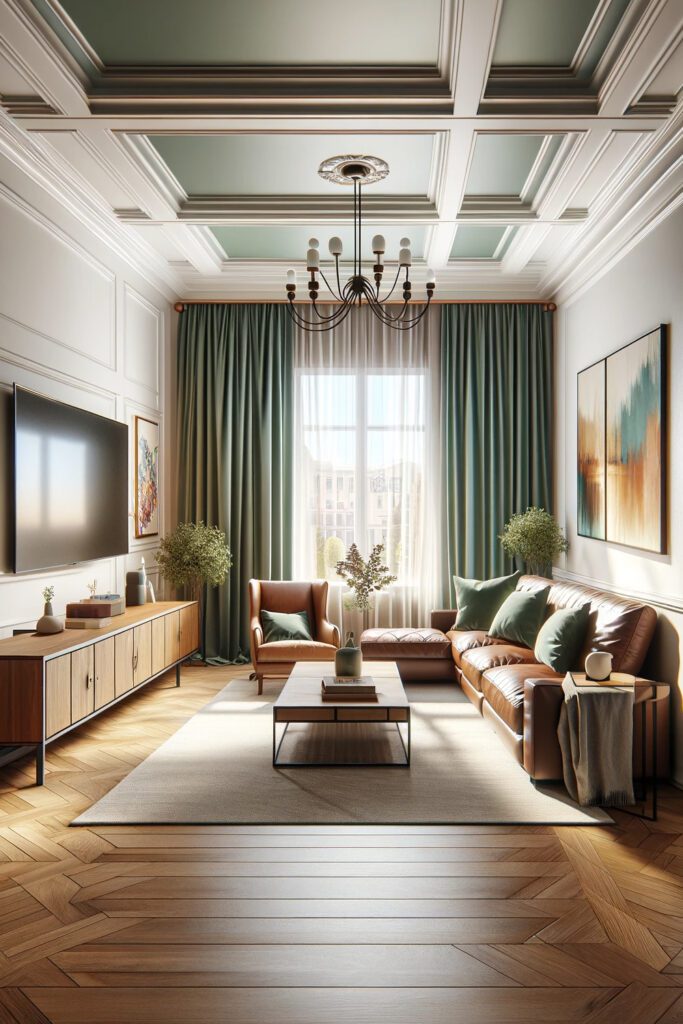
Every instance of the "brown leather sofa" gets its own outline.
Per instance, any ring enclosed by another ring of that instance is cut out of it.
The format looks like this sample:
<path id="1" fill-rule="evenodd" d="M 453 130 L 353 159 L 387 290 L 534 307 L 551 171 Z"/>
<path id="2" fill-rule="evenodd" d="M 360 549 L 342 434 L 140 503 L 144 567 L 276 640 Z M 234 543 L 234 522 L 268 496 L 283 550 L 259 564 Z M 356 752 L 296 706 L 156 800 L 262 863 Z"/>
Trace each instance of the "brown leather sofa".
<path id="1" fill-rule="evenodd" d="M 262 694 L 264 678 L 287 678 L 297 661 L 333 661 L 340 642 L 339 629 L 327 619 L 328 582 L 321 580 L 310 582 L 286 581 L 270 581 L 251 579 L 249 583 L 251 660 L 254 670 L 253 677 L 258 681 L 258 693 Z M 313 635 L 313 641 L 289 640 L 265 642 L 260 616 L 262 610 L 293 613 L 306 610 Z"/>
<path id="2" fill-rule="evenodd" d="M 562 778 L 562 765 L 557 733 L 557 726 L 562 699 L 561 681 L 563 677 L 535 659 L 533 650 L 489 637 L 484 631 L 459 631 L 452 628 L 456 613 L 451 609 L 432 612 L 432 627 L 444 631 L 449 638 L 457 677 L 464 692 L 534 780 L 556 780 Z M 638 602 L 570 582 L 554 582 L 548 597 L 549 611 L 591 604 L 589 625 L 583 649 L 573 669 L 581 672 L 587 654 L 593 649 L 608 651 L 613 657 L 613 670 L 637 675 L 641 669 L 656 626 L 657 616 L 653 608 Z M 669 732 L 668 713 L 663 714 L 658 711 L 658 774 L 665 777 L 669 772 Z M 532 576 L 522 576 L 516 590 L 533 592 L 548 586 L 548 579 Z M 641 737 L 636 734 L 636 752 L 640 748 Z"/>

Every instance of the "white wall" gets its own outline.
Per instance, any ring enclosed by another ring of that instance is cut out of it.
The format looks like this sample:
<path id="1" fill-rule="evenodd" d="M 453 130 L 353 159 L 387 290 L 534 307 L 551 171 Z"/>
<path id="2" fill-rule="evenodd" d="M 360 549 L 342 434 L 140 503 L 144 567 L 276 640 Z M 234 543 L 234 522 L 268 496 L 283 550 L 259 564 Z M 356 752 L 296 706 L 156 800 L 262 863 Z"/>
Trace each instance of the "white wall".
<path id="1" fill-rule="evenodd" d="M 563 519 L 571 549 L 557 572 L 606 589 L 644 599 L 656 607 L 661 618 L 646 667 L 648 675 L 673 684 L 675 779 L 683 785 L 683 684 L 680 673 L 683 650 L 683 406 L 681 399 L 683 380 L 683 207 L 678 208 L 586 291 L 559 308 L 557 319 L 556 391 L 558 406 L 558 426 L 556 438 L 556 508 Z M 580 370 L 661 323 L 669 324 L 669 408 L 668 505 L 669 533 L 667 555 L 636 551 L 619 545 L 576 536 L 576 374 Z"/>
<path id="2" fill-rule="evenodd" d="M 0 390 L 7 393 L 14 382 L 51 397 L 129 424 L 131 477 L 128 508 L 133 509 L 133 418 L 136 412 L 161 423 L 160 506 L 162 532 L 169 509 L 167 473 L 171 441 L 163 417 L 170 370 L 170 307 L 167 299 L 13 162 L 0 153 Z M 99 588 L 122 591 L 126 569 L 136 567 L 144 554 L 155 583 L 156 539 L 135 540 L 130 517 L 130 555 L 40 574 L 0 575 L 0 636 L 9 635 L 13 627 L 31 627 L 42 612 L 41 590 L 48 583 L 55 585 L 54 611 L 62 613 L 67 602 L 87 596 L 86 582 L 96 577 Z"/>

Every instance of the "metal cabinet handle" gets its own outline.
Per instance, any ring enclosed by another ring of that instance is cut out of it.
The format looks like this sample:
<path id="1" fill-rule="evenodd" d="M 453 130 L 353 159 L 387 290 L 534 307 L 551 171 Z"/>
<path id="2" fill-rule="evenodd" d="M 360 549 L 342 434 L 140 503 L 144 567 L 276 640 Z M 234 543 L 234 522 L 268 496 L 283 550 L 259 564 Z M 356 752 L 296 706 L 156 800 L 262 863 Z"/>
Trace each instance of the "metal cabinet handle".
<path id="1" fill-rule="evenodd" d="M 89 689 L 92 684 L 93 680 L 92 675 L 91 673 L 88 673 L 86 679 L 86 689 Z"/>
<path id="2" fill-rule="evenodd" d="M 138 652 L 135 652 L 133 656 L 133 660 L 132 665 L 133 665 L 133 669 L 136 669 L 138 664 Z"/>

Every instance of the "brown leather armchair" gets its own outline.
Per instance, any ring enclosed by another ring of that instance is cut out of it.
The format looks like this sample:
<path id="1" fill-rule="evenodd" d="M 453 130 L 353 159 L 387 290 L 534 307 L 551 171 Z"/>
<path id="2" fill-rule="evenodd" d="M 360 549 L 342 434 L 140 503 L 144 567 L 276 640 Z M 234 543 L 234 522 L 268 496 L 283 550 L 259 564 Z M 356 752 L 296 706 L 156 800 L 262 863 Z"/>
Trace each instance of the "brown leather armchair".
<path id="1" fill-rule="evenodd" d="M 310 582 L 284 581 L 268 581 L 251 579 L 249 583 L 251 660 L 254 668 L 253 676 L 258 682 L 258 693 L 262 694 L 264 677 L 277 678 L 286 678 L 297 661 L 332 661 L 340 644 L 340 630 L 327 619 L 328 582 L 321 580 Z M 262 610 L 291 613 L 306 611 L 310 622 L 314 641 L 292 640 L 265 642 L 260 616 Z"/>

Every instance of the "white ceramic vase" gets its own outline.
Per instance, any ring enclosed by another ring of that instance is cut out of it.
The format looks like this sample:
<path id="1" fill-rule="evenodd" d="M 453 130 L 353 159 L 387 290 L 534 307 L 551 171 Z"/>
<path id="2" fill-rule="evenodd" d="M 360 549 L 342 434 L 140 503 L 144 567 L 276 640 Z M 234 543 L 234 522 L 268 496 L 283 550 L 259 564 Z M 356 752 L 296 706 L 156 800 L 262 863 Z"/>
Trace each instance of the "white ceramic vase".
<path id="1" fill-rule="evenodd" d="M 55 634 L 64 630 L 64 624 L 61 618 L 54 615 L 51 601 L 44 604 L 44 614 L 38 621 L 36 627 L 36 633 L 43 635 Z"/>

